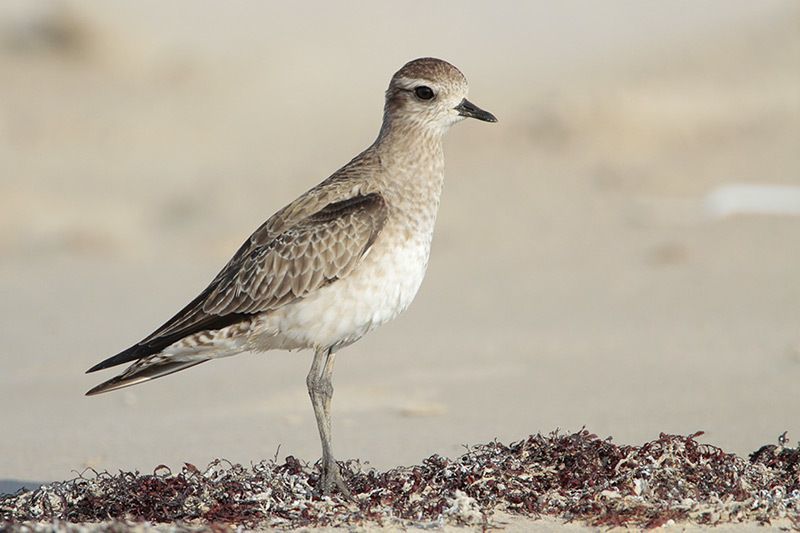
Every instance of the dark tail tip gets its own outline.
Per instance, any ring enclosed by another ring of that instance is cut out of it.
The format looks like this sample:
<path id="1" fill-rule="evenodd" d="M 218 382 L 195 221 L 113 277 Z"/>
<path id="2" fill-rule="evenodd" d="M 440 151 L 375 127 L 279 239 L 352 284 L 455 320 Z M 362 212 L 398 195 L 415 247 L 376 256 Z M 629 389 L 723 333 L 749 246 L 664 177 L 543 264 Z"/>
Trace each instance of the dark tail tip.
<path id="1" fill-rule="evenodd" d="M 102 393 L 107 392 L 108 388 L 109 382 L 104 382 L 94 387 L 85 393 L 85 396 L 94 396 Z"/>
<path id="2" fill-rule="evenodd" d="M 116 376 L 94 387 L 85 393 L 85 396 L 93 396 L 112 391 L 136 384 L 142 381 L 141 379 L 133 379 L 125 378 L 122 376 Z"/>

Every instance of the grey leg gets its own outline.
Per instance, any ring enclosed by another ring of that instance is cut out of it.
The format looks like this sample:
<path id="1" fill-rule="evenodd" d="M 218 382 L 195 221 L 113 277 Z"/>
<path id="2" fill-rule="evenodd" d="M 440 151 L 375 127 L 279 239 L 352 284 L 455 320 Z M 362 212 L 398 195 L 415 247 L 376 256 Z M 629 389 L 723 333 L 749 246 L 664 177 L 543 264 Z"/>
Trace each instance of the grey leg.
<path id="1" fill-rule="evenodd" d="M 321 486 L 322 494 L 329 495 L 335 485 L 347 499 L 354 500 L 341 475 L 340 469 L 332 453 L 330 409 L 333 389 L 331 380 L 335 356 L 331 348 L 315 351 L 311 368 L 306 380 L 317 423 L 322 445 L 322 472 Z"/>

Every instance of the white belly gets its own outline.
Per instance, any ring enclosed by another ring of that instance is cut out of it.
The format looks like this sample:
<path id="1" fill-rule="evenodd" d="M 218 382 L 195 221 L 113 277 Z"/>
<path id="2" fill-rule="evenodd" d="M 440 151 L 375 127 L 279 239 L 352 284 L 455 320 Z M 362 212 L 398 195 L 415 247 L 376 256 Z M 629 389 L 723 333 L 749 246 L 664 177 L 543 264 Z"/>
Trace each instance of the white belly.
<path id="1" fill-rule="evenodd" d="M 347 277 L 320 289 L 307 297 L 261 317 L 260 322 L 253 332 L 251 348 L 256 350 L 306 348 L 344 346 L 354 342 L 376 327 L 394 318 L 408 307 L 419 289 L 427 267 L 430 245 L 430 238 L 408 240 L 403 246 L 390 247 L 376 245 L 364 259 L 357 269 Z"/>

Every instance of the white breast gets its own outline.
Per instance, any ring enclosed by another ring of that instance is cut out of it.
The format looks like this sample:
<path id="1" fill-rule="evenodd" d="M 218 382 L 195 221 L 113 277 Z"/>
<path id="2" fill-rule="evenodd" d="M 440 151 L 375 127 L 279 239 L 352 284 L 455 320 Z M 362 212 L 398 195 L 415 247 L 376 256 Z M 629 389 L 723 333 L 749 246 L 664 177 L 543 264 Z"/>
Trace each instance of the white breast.
<path id="1" fill-rule="evenodd" d="M 337 345 L 343 346 L 354 342 L 376 327 L 394 318 L 409 306 L 421 285 L 426 270 L 430 247 L 430 236 L 420 236 L 402 243 L 391 244 L 395 239 L 380 239 L 351 275 L 335 282 L 300 300 L 262 317 L 251 349 L 262 350 L 277 348 L 311 348 Z"/>

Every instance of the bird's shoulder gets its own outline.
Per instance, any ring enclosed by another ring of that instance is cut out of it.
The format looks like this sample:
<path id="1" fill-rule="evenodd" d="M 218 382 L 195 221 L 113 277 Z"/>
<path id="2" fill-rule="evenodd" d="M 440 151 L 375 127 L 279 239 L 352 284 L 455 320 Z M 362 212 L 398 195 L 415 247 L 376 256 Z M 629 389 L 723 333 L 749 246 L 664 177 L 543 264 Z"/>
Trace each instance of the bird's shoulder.
<path id="1" fill-rule="evenodd" d="M 297 226 L 320 220 L 320 217 L 329 216 L 334 213 L 345 214 L 348 209 L 359 208 L 363 210 L 368 207 L 381 211 L 387 207 L 373 176 L 382 169 L 380 159 L 375 153 L 368 149 L 339 169 L 329 177 L 279 210 L 254 231 L 243 244 L 231 260 L 233 263 L 238 258 L 251 252 L 255 249 L 267 245 L 279 236 L 284 234 Z"/>

